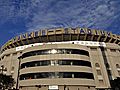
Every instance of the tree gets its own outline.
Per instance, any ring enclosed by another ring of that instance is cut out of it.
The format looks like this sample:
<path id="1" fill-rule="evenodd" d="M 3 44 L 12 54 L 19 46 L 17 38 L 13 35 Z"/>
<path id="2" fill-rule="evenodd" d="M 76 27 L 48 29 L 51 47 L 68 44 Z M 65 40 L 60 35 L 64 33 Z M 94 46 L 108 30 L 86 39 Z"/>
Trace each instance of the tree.
<path id="1" fill-rule="evenodd" d="M 0 89 L 5 90 L 6 89 L 10 89 L 14 86 L 15 82 L 11 75 L 8 75 L 0 74 Z"/>
<path id="2" fill-rule="evenodd" d="M 117 77 L 117 78 L 111 81 L 112 87 L 114 90 L 120 90 L 120 77 Z"/>

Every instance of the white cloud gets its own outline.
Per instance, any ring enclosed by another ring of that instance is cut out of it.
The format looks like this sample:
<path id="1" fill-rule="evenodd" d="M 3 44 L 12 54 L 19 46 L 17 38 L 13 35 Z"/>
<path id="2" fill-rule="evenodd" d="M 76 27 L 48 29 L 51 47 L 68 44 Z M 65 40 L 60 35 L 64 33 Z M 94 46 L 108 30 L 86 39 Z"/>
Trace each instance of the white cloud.
<path id="1" fill-rule="evenodd" d="M 28 28 L 36 28 L 53 27 L 66 26 L 71 27 L 71 26 L 75 27 L 79 26 L 84 27 L 89 27 L 94 28 L 96 27 L 100 29 L 105 29 L 115 20 L 111 18 L 114 18 L 116 15 L 113 13 L 118 12 L 113 10 L 114 8 L 116 8 L 109 4 L 110 0 L 104 0 L 106 2 L 102 2 L 103 0 L 94 0 L 86 2 L 82 2 L 78 0 L 74 1 L 69 0 L 69 2 L 61 0 L 52 5 L 48 5 L 52 2 L 47 2 L 47 6 L 45 10 L 44 8 L 42 12 L 39 11 L 39 8 L 41 11 L 41 7 L 38 7 L 38 12 L 34 14 L 33 15 L 32 22 L 29 22 L 27 25 Z M 41 4 L 43 4 L 38 2 L 40 6 Z M 53 0 L 51 1 L 56 1 L 54 0 Z"/>
<path id="2" fill-rule="evenodd" d="M 28 0 L 30 1 L 24 0 L 20 0 L 20 2 L 9 2 L 5 3 L 4 4 L 0 10 L 3 14 L 3 15 L 0 14 L 1 15 L 0 18 L 4 18 L 0 20 L 2 21 L 0 22 L 4 22 L 6 21 L 12 17 L 15 17 L 13 20 L 14 23 L 17 22 L 17 19 L 14 19 L 17 17 L 23 17 L 26 21 L 26 27 L 29 29 L 26 31 L 31 31 L 43 28 L 60 27 L 78 27 L 76 26 L 85 27 L 96 28 L 101 29 L 105 29 L 110 26 L 118 16 L 119 10 L 116 6 L 119 2 L 118 1 L 110 0 Z M 4 7 L 5 11 L 1 11 Z M 17 8 L 17 3 L 18 3 L 18 7 Z M 0 3 L 4 3 L 3 2 L 0 2 Z M 9 15 L 8 16 L 8 17 L 5 16 Z M 5 0 L 1 0 L 3 1 Z M 11 0 L 7 0 L 9 1 Z"/>

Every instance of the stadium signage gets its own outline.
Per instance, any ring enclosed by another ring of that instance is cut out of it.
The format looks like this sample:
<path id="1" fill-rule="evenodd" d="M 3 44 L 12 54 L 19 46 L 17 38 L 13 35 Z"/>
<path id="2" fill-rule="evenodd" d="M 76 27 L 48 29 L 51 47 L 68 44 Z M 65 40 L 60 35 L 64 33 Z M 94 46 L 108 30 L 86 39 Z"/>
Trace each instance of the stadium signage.
<path id="1" fill-rule="evenodd" d="M 44 46 L 50 44 L 74 44 L 72 43 L 85 46 L 97 46 L 106 47 L 106 44 L 103 42 L 97 42 L 93 41 L 95 42 L 91 41 L 68 41 L 66 42 L 54 42 L 42 43 L 38 43 L 26 45 L 22 46 L 16 47 L 16 51 L 20 51 L 30 47 L 37 46 Z"/>
<path id="2" fill-rule="evenodd" d="M 49 85 L 49 90 L 58 90 L 58 85 Z"/>
<path id="3" fill-rule="evenodd" d="M 74 33 L 79 34 L 84 34 L 95 35 L 99 35 L 103 36 L 112 37 L 113 36 L 111 32 L 104 31 L 98 30 L 93 30 L 85 28 L 73 28 L 75 29 L 71 28 L 66 29 L 68 30 L 62 28 L 62 29 L 61 33 L 66 34 L 64 33 L 70 34 Z M 39 31 L 30 32 L 23 34 L 20 35 L 15 37 L 7 42 L 3 47 L 5 47 L 15 42 L 21 41 L 22 40 L 36 37 L 43 36 L 42 33 L 44 31 L 44 35 L 49 35 L 49 31 L 48 33 L 49 30 L 39 30 Z M 52 30 L 56 30 L 56 31 L 58 30 L 54 29 Z M 55 34 L 54 32 L 53 34 Z"/>
<path id="4" fill-rule="evenodd" d="M 82 28 L 80 30 L 80 34 L 84 34 L 97 35 L 108 36 L 108 37 L 112 36 L 112 33 L 110 32 L 108 32 L 100 30 L 94 30 Z"/>

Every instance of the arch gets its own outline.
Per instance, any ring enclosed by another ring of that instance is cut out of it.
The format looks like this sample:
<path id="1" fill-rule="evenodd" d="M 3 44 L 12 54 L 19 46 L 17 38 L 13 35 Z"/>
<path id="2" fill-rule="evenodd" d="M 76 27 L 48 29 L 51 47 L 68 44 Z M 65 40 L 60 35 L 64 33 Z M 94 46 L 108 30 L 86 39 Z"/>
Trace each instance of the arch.
<path id="1" fill-rule="evenodd" d="M 117 69 L 120 68 L 120 65 L 118 64 L 116 64 L 116 67 Z"/>
<path id="2" fill-rule="evenodd" d="M 95 67 L 100 67 L 99 63 L 95 63 Z"/>

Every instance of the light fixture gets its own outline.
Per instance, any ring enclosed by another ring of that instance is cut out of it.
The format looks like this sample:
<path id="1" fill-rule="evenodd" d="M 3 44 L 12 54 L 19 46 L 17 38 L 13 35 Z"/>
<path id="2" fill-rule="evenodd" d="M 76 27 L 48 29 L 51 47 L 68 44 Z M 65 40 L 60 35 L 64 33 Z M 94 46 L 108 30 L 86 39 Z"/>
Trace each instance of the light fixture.
<path id="1" fill-rule="evenodd" d="M 57 53 L 57 50 L 53 49 L 51 51 L 52 55 L 53 54 Z"/>

